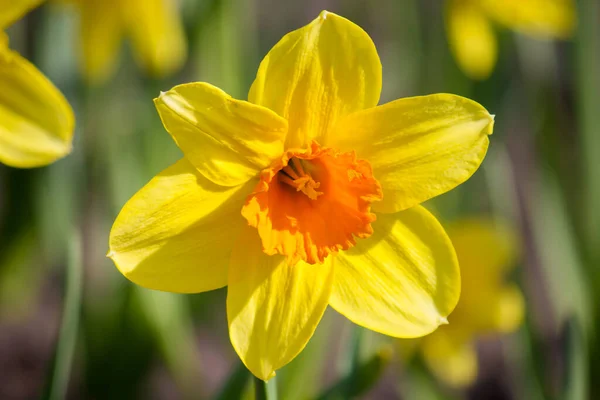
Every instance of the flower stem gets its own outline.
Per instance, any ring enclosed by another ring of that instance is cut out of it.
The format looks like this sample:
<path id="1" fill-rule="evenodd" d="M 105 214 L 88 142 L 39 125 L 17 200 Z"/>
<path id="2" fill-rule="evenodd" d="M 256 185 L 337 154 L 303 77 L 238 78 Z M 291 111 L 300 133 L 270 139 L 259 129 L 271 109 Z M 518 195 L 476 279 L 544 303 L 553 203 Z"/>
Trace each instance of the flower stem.
<path id="1" fill-rule="evenodd" d="M 82 267 L 81 238 L 79 233 L 73 229 L 68 245 L 68 255 L 66 275 L 66 293 L 64 302 L 62 319 L 55 359 L 54 369 L 50 385 L 49 394 L 49 398 L 58 400 L 65 398 L 71 370 L 72 363 L 77 337 L 82 289 Z"/>
<path id="2" fill-rule="evenodd" d="M 274 377 L 269 380 L 269 382 L 266 382 L 256 377 L 254 377 L 255 396 L 255 400 L 277 400 L 277 395 L 276 378 Z"/>
<path id="3" fill-rule="evenodd" d="M 598 205 L 600 201 L 600 169 L 597 158 L 597 152 L 600 145 L 600 127 L 597 122 L 597 108 L 600 101 L 600 79 L 598 72 L 600 65 L 600 32 L 599 21 L 600 5 L 594 0 L 580 0 L 577 5 L 579 22 L 576 40 L 576 47 L 578 103 L 578 121 L 581 135 L 580 139 L 584 170 L 583 172 L 584 180 L 581 185 L 585 203 L 581 216 L 584 226 L 590 258 L 590 266 L 595 266 L 600 258 L 600 254 L 596 245 L 600 237 L 600 209 Z M 596 268 L 591 268 L 592 277 L 596 280 L 596 284 L 600 283 L 600 275 Z"/>

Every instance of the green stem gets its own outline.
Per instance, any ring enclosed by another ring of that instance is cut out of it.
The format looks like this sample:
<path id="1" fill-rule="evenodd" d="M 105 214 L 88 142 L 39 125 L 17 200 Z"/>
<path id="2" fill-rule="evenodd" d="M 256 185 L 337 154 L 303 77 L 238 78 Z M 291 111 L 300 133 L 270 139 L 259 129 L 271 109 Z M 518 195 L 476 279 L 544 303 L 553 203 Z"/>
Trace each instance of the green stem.
<path id="1" fill-rule="evenodd" d="M 56 353 L 54 369 L 50 385 L 49 398 L 52 400 L 65 399 L 77 338 L 82 290 L 82 259 L 81 238 L 79 232 L 72 230 L 68 246 L 68 255 L 66 275 L 66 292 L 61 325 Z"/>
<path id="2" fill-rule="evenodd" d="M 256 377 L 254 377 L 255 396 L 255 400 L 277 400 L 277 395 L 276 378 L 274 377 L 269 380 L 269 382 L 266 382 Z"/>
<path id="3" fill-rule="evenodd" d="M 215 399 L 219 400 L 238 399 L 243 397 L 245 390 L 249 382 L 250 374 L 244 364 L 240 361 L 235 369 L 231 372 L 229 377 L 222 387 Z"/>
<path id="4" fill-rule="evenodd" d="M 352 377 L 349 381 L 346 388 L 346 392 L 347 397 L 350 397 L 350 394 L 356 391 L 357 377 L 358 379 L 361 363 L 361 349 L 364 336 L 364 331 L 361 327 L 353 326 L 352 334 L 349 352 L 351 359 L 350 376 Z"/>
<path id="5" fill-rule="evenodd" d="M 600 194 L 600 169 L 597 158 L 597 150 L 600 146 L 600 126 L 597 122 L 597 112 L 600 101 L 600 54 L 600 3 L 596 0 L 580 0 L 577 5 L 579 18 L 576 47 L 578 98 L 578 117 L 581 135 L 582 152 L 584 159 L 584 183 L 581 188 L 585 188 L 585 207 L 581 215 L 585 224 L 588 248 L 591 253 L 591 265 L 596 265 L 596 261 L 600 259 L 597 244 L 600 239 Z M 597 281 L 600 281 L 600 276 L 596 271 L 592 270 Z"/>
<path id="6" fill-rule="evenodd" d="M 392 356 L 392 348 L 384 346 L 363 362 L 353 366 L 353 372 L 345 376 L 316 398 L 319 400 L 324 400 L 347 399 L 358 398 L 369 390 L 378 382 L 390 361 Z"/>

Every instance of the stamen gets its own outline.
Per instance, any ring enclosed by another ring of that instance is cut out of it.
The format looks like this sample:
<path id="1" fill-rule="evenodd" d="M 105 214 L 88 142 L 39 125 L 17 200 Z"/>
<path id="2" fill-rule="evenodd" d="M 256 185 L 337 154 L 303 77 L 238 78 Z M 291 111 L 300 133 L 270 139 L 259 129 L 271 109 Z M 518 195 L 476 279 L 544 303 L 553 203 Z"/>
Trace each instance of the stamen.
<path id="1" fill-rule="evenodd" d="M 284 167 L 280 170 L 279 181 L 295 188 L 297 191 L 301 191 L 308 197 L 313 200 L 315 200 L 324 193 L 315 190 L 320 187 L 320 182 L 314 181 L 312 177 L 304 171 L 300 161 L 296 158 L 291 158 L 291 164 Z"/>
<path id="2" fill-rule="evenodd" d="M 317 200 L 318 196 L 323 194 L 323 192 L 319 192 L 315 190 L 320 187 L 320 182 L 316 182 L 308 175 L 294 181 L 297 186 L 297 191 L 301 191 L 305 194 L 312 200 Z"/>
<path id="3" fill-rule="evenodd" d="M 279 177 L 279 181 L 287 184 L 295 188 L 297 188 L 297 183 L 296 185 L 295 180 L 291 179 L 287 174 L 281 174 Z"/>
<path id="4" fill-rule="evenodd" d="M 300 178 L 296 172 L 288 165 L 289 166 L 285 166 L 282 170 L 284 172 L 289 176 L 294 179 L 296 179 Z"/>
<path id="5" fill-rule="evenodd" d="M 300 175 L 301 176 L 305 176 L 306 174 L 299 159 L 294 157 L 291 160 L 293 165 L 295 169 Z"/>

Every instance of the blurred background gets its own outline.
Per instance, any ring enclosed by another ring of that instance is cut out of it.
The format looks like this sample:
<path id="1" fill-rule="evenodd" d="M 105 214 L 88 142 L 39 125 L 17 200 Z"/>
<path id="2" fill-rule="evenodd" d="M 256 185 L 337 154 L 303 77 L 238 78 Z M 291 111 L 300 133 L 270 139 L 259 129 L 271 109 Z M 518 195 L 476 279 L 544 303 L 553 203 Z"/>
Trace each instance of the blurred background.
<path id="1" fill-rule="evenodd" d="M 292 2 L 269 0 L 183 0 L 158 7 L 160 1 L 120 0 L 63 0 L 44 3 L 8 29 L 11 46 L 43 71 L 67 97 L 77 115 L 74 151 L 65 159 L 45 168 L 22 170 L 0 165 L 0 399 L 64 398 L 79 399 L 126 399 L 253 398 L 252 381 L 229 343 L 225 307 L 226 289 L 195 295 L 177 295 L 138 288 L 125 279 L 106 256 L 110 226 L 124 203 L 151 178 L 182 156 L 162 125 L 151 99 L 180 82 L 207 81 L 244 100 L 261 59 L 285 33 L 309 23 L 323 8 L 346 17 L 365 29 L 376 43 L 383 65 L 382 103 L 401 97 L 447 92 L 475 99 L 497 117 L 485 163 L 466 184 L 425 204 L 448 228 L 461 261 L 464 291 L 451 328 L 421 340 L 397 340 L 364 330 L 329 309 L 306 350 L 276 375 L 279 399 L 600 399 L 600 340 L 596 335 L 600 317 L 600 125 L 600 6 L 598 0 L 562 1 L 506 1 L 507 15 L 481 12 L 489 26 L 473 25 L 459 7 L 481 6 L 477 0 L 319 0 Z M 538 8 L 560 3 L 571 10 L 573 26 L 561 32 L 532 32 L 521 22 L 529 18 L 543 26 L 545 16 L 518 9 L 521 2 Z M 461 54 L 461 40 L 476 48 L 484 35 L 494 55 L 487 73 L 472 72 Z M 479 324 L 461 323 L 476 310 L 494 315 Z"/>

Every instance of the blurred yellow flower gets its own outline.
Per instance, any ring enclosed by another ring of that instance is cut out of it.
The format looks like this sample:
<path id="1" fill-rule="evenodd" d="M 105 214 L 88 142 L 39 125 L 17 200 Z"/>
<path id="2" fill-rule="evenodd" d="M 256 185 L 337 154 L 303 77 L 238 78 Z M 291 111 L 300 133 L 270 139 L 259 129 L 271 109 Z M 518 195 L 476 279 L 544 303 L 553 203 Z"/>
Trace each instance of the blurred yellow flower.
<path id="1" fill-rule="evenodd" d="M 382 76 L 381 64 L 373 42 L 361 28 L 342 17 L 324 11 L 310 24 L 283 37 L 264 58 L 249 93 L 249 102 L 236 100 L 207 82 L 178 85 L 154 100 L 164 125 L 186 156 L 155 177 L 124 206 L 111 229 L 109 255 L 128 279 L 147 288 L 184 293 L 202 292 L 228 286 L 227 311 L 231 343 L 249 370 L 263 380 L 269 379 L 300 352 L 308 342 L 328 305 L 361 326 L 395 337 L 415 337 L 428 334 L 444 323 L 458 301 L 460 286 L 458 265 L 452 245 L 438 221 L 418 203 L 447 191 L 468 179 L 485 157 L 494 119 L 480 104 L 458 96 L 443 94 L 402 99 L 378 106 Z"/>
<path id="2" fill-rule="evenodd" d="M 576 20 L 574 0 L 447 0 L 446 7 L 446 25 L 449 43 L 454 56 L 462 70 L 470 77 L 474 79 L 486 79 L 491 73 L 496 63 L 497 55 L 497 40 L 492 24 L 496 22 L 510 29 L 537 37 L 557 38 L 562 39 L 570 37 L 574 31 Z"/>
<path id="3" fill-rule="evenodd" d="M 71 151 L 74 126 L 74 117 L 71 107 L 57 88 L 34 66 L 16 52 L 8 49 L 8 38 L 3 31 L 7 26 L 25 14 L 28 10 L 36 5 L 37 1 L 0 1 L 0 162 L 10 166 L 22 168 L 38 167 L 49 164 L 66 155 Z"/>
<path id="4" fill-rule="evenodd" d="M 524 302 L 522 294 L 517 285 L 506 281 L 506 276 L 515 265 L 517 255 L 515 234 L 510 230 L 485 219 L 469 219 L 451 225 L 447 231 L 456 250 L 460 267 L 462 283 L 462 291 L 460 301 L 449 319 L 450 324 L 421 339 L 420 345 L 426 362 L 434 373 L 442 380 L 453 386 L 465 386 L 471 384 L 476 378 L 478 369 L 475 340 L 482 335 L 512 332 L 518 328 L 522 321 L 524 313 Z"/>
<path id="5" fill-rule="evenodd" d="M 0 0 L 0 29 L 3 29 L 19 19 L 32 9 L 36 7 L 45 0 Z"/>
<path id="6" fill-rule="evenodd" d="M 121 47 L 123 37 L 128 36 L 131 41 L 134 56 L 149 75 L 162 77 L 174 72 L 182 66 L 187 56 L 187 45 L 176 0 L 65 0 L 76 4 L 80 8 L 81 44 L 84 72 L 89 81 L 100 83 L 110 78 L 115 69 L 117 56 Z"/>

